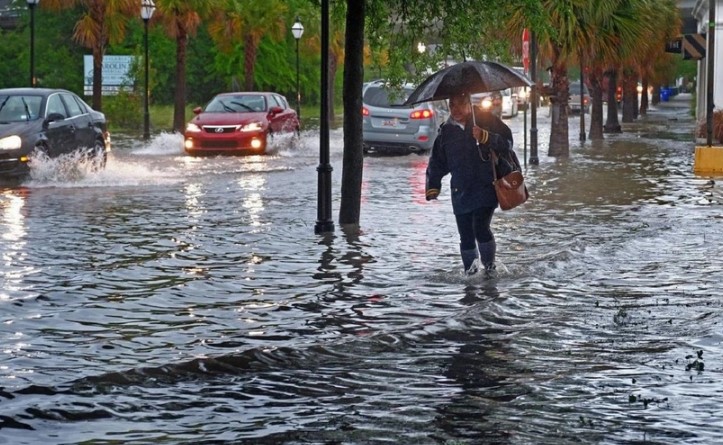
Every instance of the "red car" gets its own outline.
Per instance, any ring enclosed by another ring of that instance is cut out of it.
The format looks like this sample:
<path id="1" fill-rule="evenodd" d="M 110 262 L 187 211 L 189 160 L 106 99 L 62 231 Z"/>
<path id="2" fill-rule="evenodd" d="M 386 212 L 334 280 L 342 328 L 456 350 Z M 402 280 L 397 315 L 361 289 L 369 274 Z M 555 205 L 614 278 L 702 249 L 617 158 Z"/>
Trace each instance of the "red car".
<path id="1" fill-rule="evenodd" d="M 218 154 L 265 154 L 268 144 L 275 133 L 299 133 L 300 125 L 296 111 L 289 106 L 285 97 L 279 94 L 270 92 L 234 92 L 218 94 L 204 108 L 198 107 L 193 110 L 196 115 L 187 125 L 184 135 L 184 146 L 186 153 L 193 155 Z"/>

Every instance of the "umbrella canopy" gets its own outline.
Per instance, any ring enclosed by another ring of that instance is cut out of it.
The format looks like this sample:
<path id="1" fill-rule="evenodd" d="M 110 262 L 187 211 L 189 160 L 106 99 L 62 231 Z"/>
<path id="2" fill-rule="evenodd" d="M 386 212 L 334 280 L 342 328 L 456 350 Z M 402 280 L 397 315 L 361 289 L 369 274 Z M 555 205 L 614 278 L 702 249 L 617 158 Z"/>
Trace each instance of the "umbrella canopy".
<path id="1" fill-rule="evenodd" d="M 484 61 L 467 61 L 450 66 L 433 74 L 426 79 L 412 92 L 404 105 L 410 105 L 421 102 L 446 99 L 459 94 L 472 94 L 484 92 L 502 90 L 513 87 L 529 87 L 533 85 L 532 81 L 514 69 L 498 62 Z"/>

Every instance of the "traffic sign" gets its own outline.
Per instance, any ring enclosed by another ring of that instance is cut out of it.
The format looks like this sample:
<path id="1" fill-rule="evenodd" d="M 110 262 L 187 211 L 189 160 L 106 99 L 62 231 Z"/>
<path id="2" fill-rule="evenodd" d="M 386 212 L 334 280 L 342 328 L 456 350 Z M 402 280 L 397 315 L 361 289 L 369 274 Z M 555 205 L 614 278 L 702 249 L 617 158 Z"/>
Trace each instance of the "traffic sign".
<path id="1" fill-rule="evenodd" d="M 682 52 L 682 38 L 678 38 L 673 40 L 666 42 L 665 47 L 665 52 L 679 54 L 683 53 Z"/>
<path id="2" fill-rule="evenodd" d="M 682 53 L 683 53 L 683 59 L 694 59 L 696 60 L 704 58 L 706 54 L 706 34 L 684 34 Z"/>
<path id="3" fill-rule="evenodd" d="M 529 54 L 530 36 L 529 29 L 525 28 L 522 35 L 522 60 L 525 72 L 526 74 L 529 70 L 529 65 L 530 63 Z"/>

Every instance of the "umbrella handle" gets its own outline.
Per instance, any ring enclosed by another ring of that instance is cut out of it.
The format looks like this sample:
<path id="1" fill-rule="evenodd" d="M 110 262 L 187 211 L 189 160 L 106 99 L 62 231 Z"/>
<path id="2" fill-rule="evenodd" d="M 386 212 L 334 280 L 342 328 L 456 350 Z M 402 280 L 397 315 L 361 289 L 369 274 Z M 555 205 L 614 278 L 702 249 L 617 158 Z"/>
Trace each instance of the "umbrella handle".
<path id="1" fill-rule="evenodd" d="M 476 117 L 475 113 L 474 108 L 471 97 L 471 93 L 468 97 L 472 116 L 473 118 L 473 126 L 476 126 Z M 479 148 L 479 141 L 475 138 L 476 143 L 478 148 Z"/>
<path id="2" fill-rule="evenodd" d="M 471 97 L 471 93 L 468 97 L 469 99 L 470 108 L 472 113 L 473 121 L 473 125 L 476 126 L 476 118 L 472 101 Z"/>

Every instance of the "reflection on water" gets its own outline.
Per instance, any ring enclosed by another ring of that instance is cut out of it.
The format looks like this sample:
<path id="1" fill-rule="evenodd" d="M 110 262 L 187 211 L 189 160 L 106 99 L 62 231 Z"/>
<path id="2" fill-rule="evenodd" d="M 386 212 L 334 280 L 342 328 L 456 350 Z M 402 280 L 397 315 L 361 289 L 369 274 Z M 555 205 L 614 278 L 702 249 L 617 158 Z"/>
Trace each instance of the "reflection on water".
<path id="1" fill-rule="evenodd" d="M 678 120 L 673 130 L 662 111 L 599 143 L 573 144 L 569 160 L 546 158 L 541 146 L 541 164 L 525 171 L 532 197 L 522 208 L 496 214 L 493 222 L 499 247 L 499 279 L 489 281 L 461 274 L 454 219 L 446 187 L 437 203 L 423 200 L 425 156 L 365 157 L 361 233 L 350 233 L 342 227 L 325 236 L 313 235 L 317 198 L 318 135 L 308 130 L 293 144 L 281 139 L 270 156 L 192 158 L 183 154 L 180 135 L 162 134 L 147 143 L 117 138 L 106 169 L 68 177 L 51 173 L 0 192 L 0 283 L 0 444 L 137 443 L 715 443 L 723 432 L 721 384 L 720 283 L 720 189 L 715 178 L 694 177 L 691 172 L 692 147 L 677 135 L 692 131 L 693 121 Z M 342 155 L 342 137 L 338 129 L 331 135 L 334 209 L 338 209 Z M 521 141 L 522 117 L 510 121 L 517 141 Z M 539 141 L 546 141 L 543 116 Z M 578 134 L 572 119 L 569 134 Z"/>

